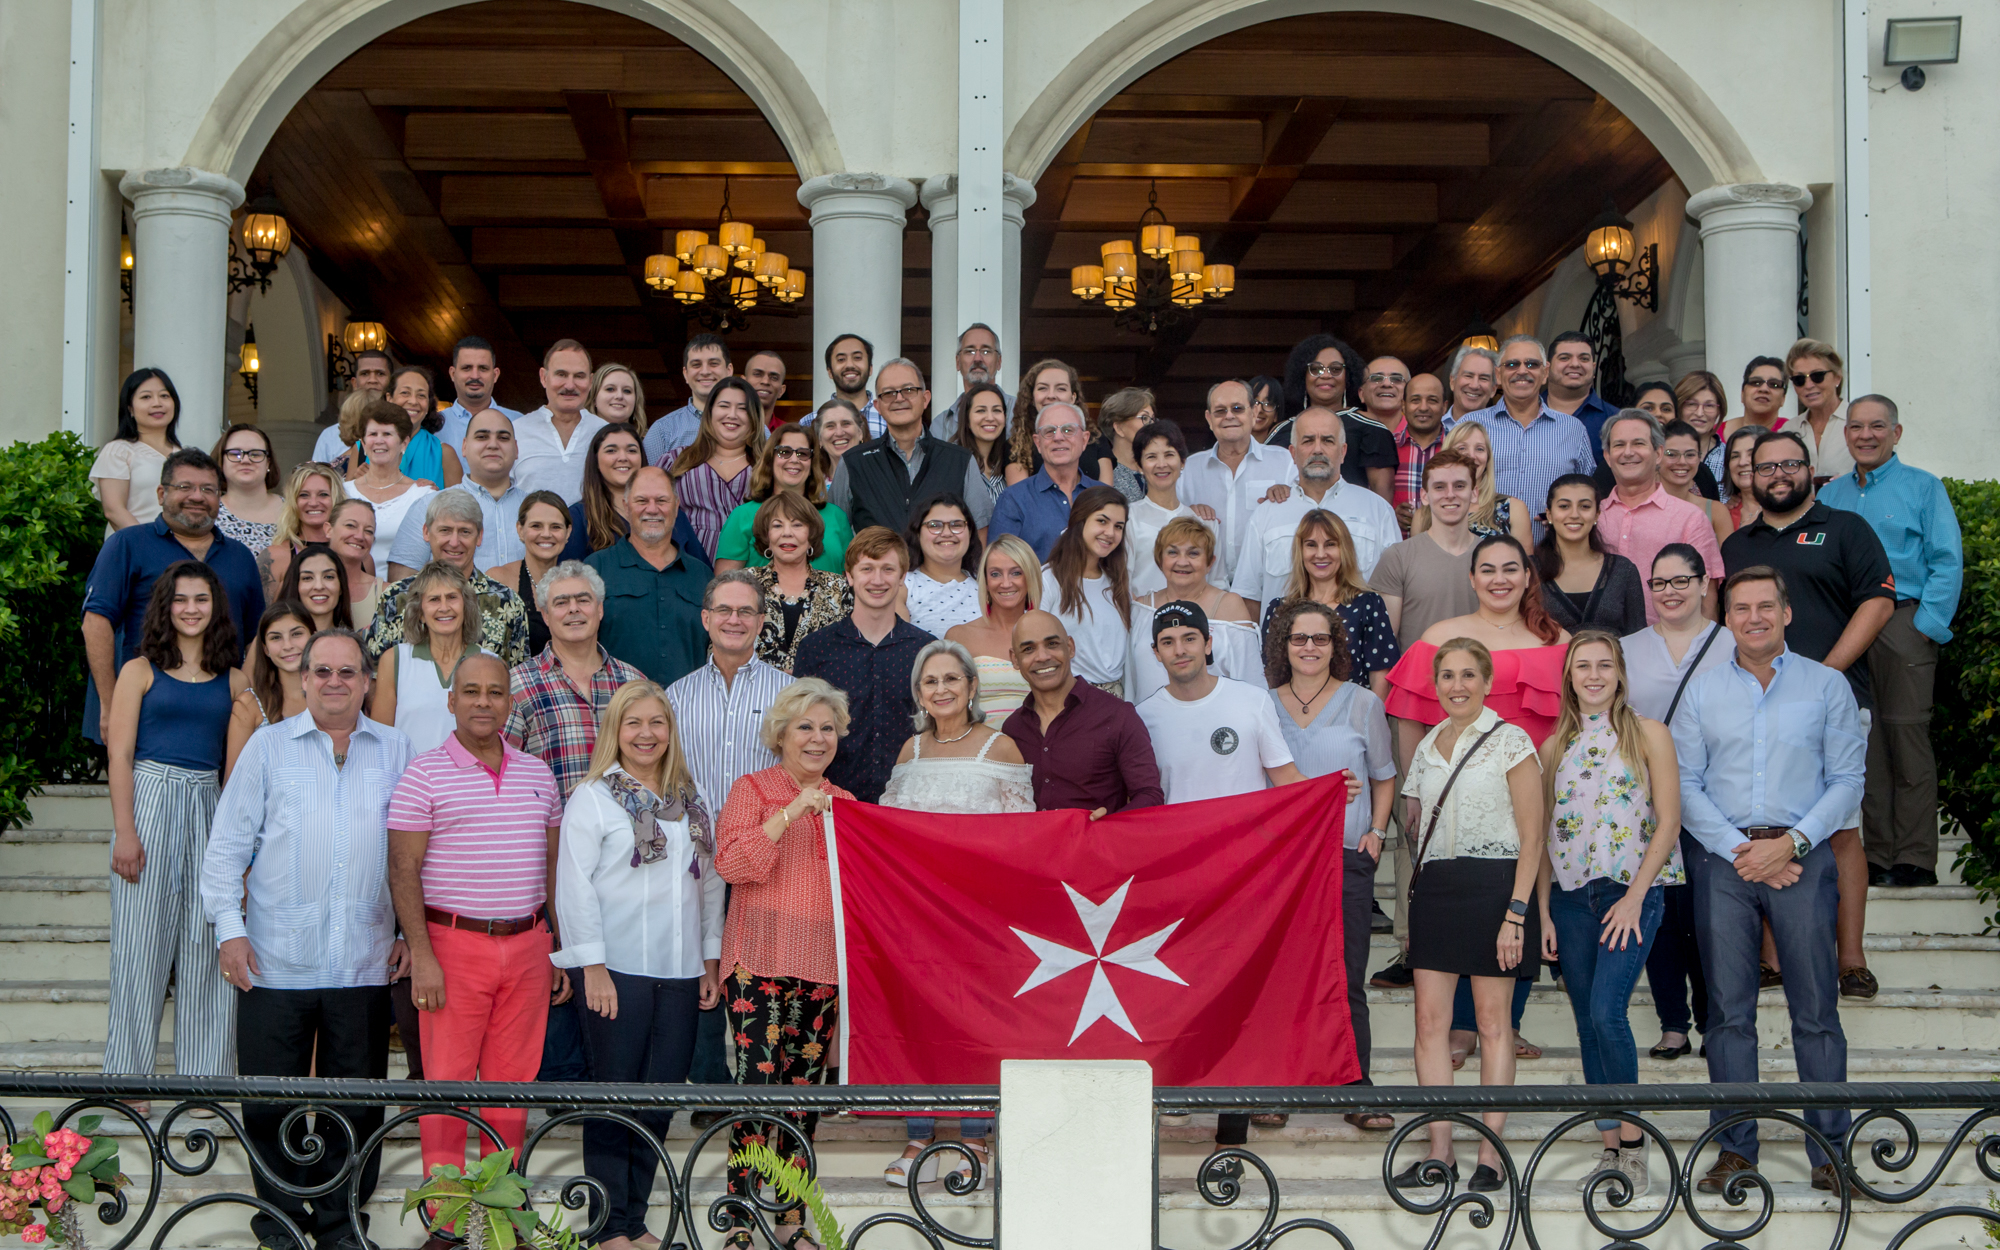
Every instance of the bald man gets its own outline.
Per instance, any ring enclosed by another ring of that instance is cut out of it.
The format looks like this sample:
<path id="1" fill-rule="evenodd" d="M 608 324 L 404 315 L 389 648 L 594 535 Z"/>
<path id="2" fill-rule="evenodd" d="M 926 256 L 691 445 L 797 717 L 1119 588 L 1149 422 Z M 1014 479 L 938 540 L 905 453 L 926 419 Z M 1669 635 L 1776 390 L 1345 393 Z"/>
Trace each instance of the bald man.
<path id="1" fill-rule="evenodd" d="M 441 746 L 413 758 L 388 805 L 389 890 L 412 957 L 412 997 L 419 1014 L 426 1079 L 442 1081 L 531 1081 L 538 1074 L 550 1005 L 567 1000 L 571 983 L 548 959 L 555 944 L 550 912 L 562 812 L 561 792 L 547 764 L 507 742 L 502 734 L 512 705 L 510 672 L 502 660 L 482 650 L 459 664 L 447 702 L 457 726 Z M 440 1163 L 466 1166 L 466 1122 L 434 1115 L 419 1122 L 425 1173 Z M 482 1111 L 509 1147 L 523 1144 L 525 1109 Z"/>
<path id="2" fill-rule="evenodd" d="M 1061 621 L 1046 611 L 1025 612 L 1013 631 L 1011 658 L 1032 692 L 1002 727 L 1031 766 L 1038 810 L 1082 809 L 1095 821 L 1111 812 L 1163 804 L 1164 797 L 1150 737 L 1132 705 L 1077 678 L 1072 670 L 1075 646 Z"/>

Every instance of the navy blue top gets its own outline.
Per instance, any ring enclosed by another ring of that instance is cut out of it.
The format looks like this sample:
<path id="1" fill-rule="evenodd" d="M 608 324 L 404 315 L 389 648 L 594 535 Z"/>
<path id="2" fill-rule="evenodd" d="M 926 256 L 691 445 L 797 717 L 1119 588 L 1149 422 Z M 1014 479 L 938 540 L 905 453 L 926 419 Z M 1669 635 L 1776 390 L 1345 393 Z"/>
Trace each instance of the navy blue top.
<path id="1" fill-rule="evenodd" d="M 130 526 L 109 536 L 92 567 L 82 611 L 105 617 L 121 632 L 117 667 L 137 656 L 145 612 L 157 577 L 174 563 L 197 558 L 176 537 L 162 517 L 149 524 Z M 216 530 L 203 560 L 219 577 L 229 600 L 229 611 L 236 630 L 239 652 L 253 636 L 266 604 L 254 556 L 240 543 Z"/>
<path id="2" fill-rule="evenodd" d="M 224 759 L 227 731 L 232 708 L 230 680 L 227 672 L 201 682 L 180 680 L 155 666 L 152 683 L 143 698 L 139 714 L 134 761 L 150 761 L 196 771 L 219 771 Z"/>
<path id="3" fill-rule="evenodd" d="M 808 634 L 799 644 L 793 668 L 794 677 L 821 677 L 848 695 L 851 718 L 849 728 L 827 770 L 827 778 L 866 802 L 876 802 L 888 781 L 903 744 L 908 740 L 915 708 L 910 677 L 916 654 L 935 637 L 900 618 L 879 644 L 871 644 L 849 617 Z"/>
<path id="4" fill-rule="evenodd" d="M 584 504 L 580 501 L 570 505 L 571 531 L 565 547 L 558 558 L 563 561 L 587 559 L 591 554 Z M 712 565 L 713 561 L 703 549 L 699 538 L 685 512 L 677 512 L 672 539 L 677 548 L 705 564 Z M 540 654 L 537 648 L 533 654 Z"/>

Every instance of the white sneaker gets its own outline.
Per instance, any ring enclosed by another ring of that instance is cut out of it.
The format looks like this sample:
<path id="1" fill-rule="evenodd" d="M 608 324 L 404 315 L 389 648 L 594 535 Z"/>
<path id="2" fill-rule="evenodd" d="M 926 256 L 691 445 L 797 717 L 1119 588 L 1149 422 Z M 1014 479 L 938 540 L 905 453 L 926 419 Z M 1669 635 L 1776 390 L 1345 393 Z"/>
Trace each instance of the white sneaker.
<path id="1" fill-rule="evenodd" d="M 1621 1148 L 1617 1153 L 1617 1168 L 1630 1180 L 1634 1198 L 1646 1195 L 1650 1188 L 1650 1179 L 1646 1156 L 1646 1147 L 1643 1143 L 1637 1147 Z"/>
<path id="2" fill-rule="evenodd" d="M 1591 1188 L 1592 1182 L 1604 1172 L 1620 1170 L 1620 1150 L 1605 1147 L 1601 1152 L 1597 1162 L 1577 1184 L 1577 1191 L 1586 1192 Z M 1643 1169 L 1643 1158 L 1640 1165 Z"/>

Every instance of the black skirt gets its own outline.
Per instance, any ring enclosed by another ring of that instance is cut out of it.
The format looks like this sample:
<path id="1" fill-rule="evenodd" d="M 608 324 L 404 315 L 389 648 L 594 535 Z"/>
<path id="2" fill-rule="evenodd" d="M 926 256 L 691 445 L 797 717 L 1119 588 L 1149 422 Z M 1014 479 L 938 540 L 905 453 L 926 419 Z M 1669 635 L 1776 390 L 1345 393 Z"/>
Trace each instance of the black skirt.
<path id="1" fill-rule="evenodd" d="M 1524 918 L 1522 958 L 1513 970 L 1499 968 L 1496 943 L 1513 894 L 1517 861 L 1512 859 L 1456 858 L 1431 861 L 1422 867 L 1413 886 L 1409 927 L 1408 967 L 1461 975 L 1536 980 L 1541 963 L 1538 909 L 1531 899 L 1528 915 Z"/>

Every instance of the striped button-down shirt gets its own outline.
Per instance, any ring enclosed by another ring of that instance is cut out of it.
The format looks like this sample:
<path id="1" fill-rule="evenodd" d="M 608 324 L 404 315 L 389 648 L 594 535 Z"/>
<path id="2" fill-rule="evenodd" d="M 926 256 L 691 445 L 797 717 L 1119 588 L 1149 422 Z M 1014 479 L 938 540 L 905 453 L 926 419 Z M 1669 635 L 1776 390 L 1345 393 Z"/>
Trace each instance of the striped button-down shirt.
<path id="1" fill-rule="evenodd" d="M 725 680 L 712 655 L 704 664 L 667 688 L 682 744 L 699 793 L 712 815 L 719 813 L 737 779 L 779 763 L 777 755 L 764 746 L 759 734 L 764 714 L 794 678 L 774 666 L 754 658 L 737 670 L 732 680 Z"/>
<path id="2" fill-rule="evenodd" d="M 1593 474 L 1598 461 L 1582 421 L 1542 404 L 1539 413 L 1525 428 L 1509 413 L 1504 402 L 1466 415 L 1463 420 L 1481 425 L 1488 433 L 1497 491 L 1521 499 L 1534 517 L 1545 511 L 1548 488 L 1556 479 L 1568 473 Z M 1542 527 L 1538 520 L 1532 526 L 1538 542 Z"/>
<path id="3" fill-rule="evenodd" d="M 201 869 L 202 904 L 219 943 L 247 937 L 258 962 L 253 985 L 281 989 L 339 988 L 386 985 L 396 926 L 387 879 L 387 809 L 391 797 L 414 752 L 403 733 L 362 716 L 351 735 L 344 764 L 335 764 L 331 740 L 307 711 L 253 733 L 220 796 Z"/>
<path id="4" fill-rule="evenodd" d="M 597 649 L 602 664 L 591 678 L 588 698 L 568 679 L 552 643 L 537 656 L 510 669 L 513 703 L 504 731 L 510 741 L 549 765 L 566 800 L 586 774 L 599 730 L 599 722 L 613 694 L 626 682 L 645 679 L 638 669 L 611 656 L 600 644 Z"/>

